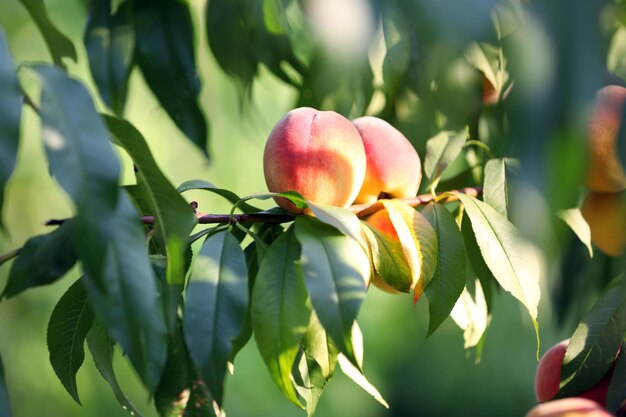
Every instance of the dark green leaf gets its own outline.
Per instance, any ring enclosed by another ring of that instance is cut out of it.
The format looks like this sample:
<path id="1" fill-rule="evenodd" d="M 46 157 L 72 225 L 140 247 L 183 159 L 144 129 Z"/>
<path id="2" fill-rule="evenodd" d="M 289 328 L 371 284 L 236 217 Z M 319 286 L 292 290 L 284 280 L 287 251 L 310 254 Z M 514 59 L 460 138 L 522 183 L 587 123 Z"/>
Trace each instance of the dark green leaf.
<path id="1" fill-rule="evenodd" d="M 261 210 L 244 202 L 238 202 L 242 199 L 238 195 L 231 191 L 219 188 L 207 181 L 201 180 L 189 180 L 178 186 L 177 191 L 180 193 L 191 190 L 204 190 L 212 192 L 223 197 L 233 204 L 239 203 L 238 206 L 244 213 L 255 213 Z"/>
<path id="2" fill-rule="evenodd" d="M 466 281 L 466 265 L 465 250 L 461 233 L 452 215 L 443 205 L 436 204 L 427 206 L 422 213 L 430 223 L 436 231 L 438 244 L 437 253 L 437 268 L 432 279 L 426 288 L 425 293 L 429 302 L 429 322 L 428 335 L 429 337 L 450 314 L 462 292 Z"/>
<path id="3" fill-rule="evenodd" d="M 606 406 L 607 410 L 614 412 L 619 409 L 620 405 L 626 400 L 626 353 L 623 351 L 624 345 L 622 341 L 622 349 L 615 363 L 615 365 L 609 386 L 606 399 L 607 403 Z"/>
<path id="4" fill-rule="evenodd" d="M 110 386 L 116 399 L 120 405 L 132 415 L 142 417 L 141 413 L 133 405 L 123 392 L 117 380 L 113 367 L 114 342 L 110 337 L 108 332 L 99 320 L 94 320 L 93 325 L 86 337 L 87 343 L 97 369 Z"/>
<path id="5" fill-rule="evenodd" d="M 287 199 L 292 203 L 298 208 L 303 210 L 307 208 L 308 206 L 307 202 L 306 201 L 302 196 L 302 195 L 297 192 L 293 191 L 282 192 L 276 195 Z"/>
<path id="6" fill-rule="evenodd" d="M 199 370 L 202 377 L 218 404 L 222 403 L 227 363 L 231 357 L 233 349 L 233 341 L 242 331 L 249 298 L 248 293 L 246 262 L 244 254 L 235 238 L 229 232 L 221 232 L 209 237 L 204 243 L 194 262 L 186 291 L 186 299 L 184 309 L 184 334 L 191 358 Z"/>
<path id="7" fill-rule="evenodd" d="M 484 170 L 484 178 L 483 201 L 491 206 L 506 219 L 508 216 L 508 193 L 506 175 L 506 167 L 504 159 L 491 159 L 486 164 Z"/>
<path id="8" fill-rule="evenodd" d="M 619 285 L 610 289 L 594 306 L 579 324 L 570 339 L 561 370 L 561 378 L 560 387 L 557 397 L 562 397 L 576 395 L 594 386 L 606 373 L 613 363 L 620 348 L 626 328 L 626 302 L 624 285 Z"/>
<path id="9" fill-rule="evenodd" d="M 47 328 L 47 341 L 51 364 L 56 374 L 70 395 L 80 404 L 76 380 L 76 375 L 84 360 L 84 342 L 93 320 L 93 313 L 89 305 L 82 279 L 78 279 L 60 299 L 53 311 Z"/>
<path id="10" fill-rule="evenodd" d="M 465 130 L 457 132 L 450 132 L 446 131 L 442 132 L 428 140 L 426 147 L 426 156 L 424 162 L 424 172 L 426 177 L 430 179 L 432 184 L 436 184 L 445 170 L 459 155 L 463 149 L 468 136 L 468 132 Z"/>
<path id="11" fill-rule="evenodd" d="M 296 236 L 302 247 L 301 262 L 306 287 L 319 320 L 337 346 L 354 364 L 358 366 L 352 341 L 352 327 L 365 296 L 370 265 L 364 250 L 355 240 L 344 235 L 336 229 L 308 216 L 297 216 L 295 222 L 295 230 Z"/>
<path id="12" fill-rule="evenodd" d="M 0 357 L 0 417 L 12 417 L 10 401 L 6 382 L 4 368 Z"/>
<path id="13" fill-rule="evenodd" d="M 300 258 L 300 246 L 291 229 L 278 238 L 270 247 L 261 263 L 252 295 L 251 313 L 253 329 L 259 351 L 267 366 L 274 381 L 286 397 L 297 406 L 302 407 L 298 399 L 290 377 L 298 352 L 300 342 L 304 335 L 311 316 L 311 307 L 303 280 L 302 271 L 298 262 Z"/>
<path id="14" fill-rule="evenodd" d="M 136 56 L 138 64 L 148 85 L 171 118 L 183 133 L 207 156 L 208 132 L 207 123 L 198 103 L 200 84 L 196 67 L 193 47 L 194 43 L 193 28 L 188 4 L 182 1 L 172 0 L 155 1 L 149 0 L 136 0 L 133 7 L 136 42 Z"/>
<path id="15" fill-rule="evenodd" d="M 18 257 L 11 266 L 8 281 L 3 293 L 2 297 L 10 298 L 29 288 L 50 284 L 61 278 L 77 261 L 73 240 L 75 239 L 76 222 L 74 218 L 65 222 L 56 230 L 46 235 L 41 235 L 30 238 L 23 247 Z"/>
<path id="16" fill-rule="evenodd" d="M 43 37 L 47 47 L 51 54 L 54 63 L 58 66 L 65 68 L 62 58 L 67 57 L 74 61 L 78 60 L 75 48 L 70 39 L 61 33 L 52 23 L 49 18 L 43 0 L 19 0 L 28 11 Z"/>
<path id="17" fill-rule="evenodd" d="M 162 300 L 158 292 L 156 279 L 146 251 L 142 226 L 139 221 L 138 214 L 125 194 L 120 192 L 120 199 L 114 225 L 113 239 L 106 252 L 105 280 L 101 288 L 86 272 L 85 283 L 91 306 L 98 317 L 106 327 L 111 335 L 121 346 L 147 388 L 152 392 L 159 382 L 166 358 L 166 329 Z"/>
<path id="18" fill-rule="evenodd" d="M 70 78 L 60 69 L 49 66 L 32 66 L 42 81 L 40 112 L 42 122 L 42 133 L 51 172 L 61 186 L 73 200 L 77 208 L 76 249 L 82 261 L 83 268 L 99 286 L 104 285 L 103 270 L 104 258 L 115 227 L 113 223 L 118 199 L 118 183 L 120 172 L 120 165 L 107 136 L 106 130 L 85 87 L 75 79 Z"/>
<path id="19" fill-rule="evenodd" d="M 0 30 L 0 215 L 1 215 L 4 204 L 4 193 L 5 187 L 15 167 L 16 157 L 20 134 L 20 127 L 22 104 L 22 96 L 14 62 L 9 52 L 6 40 L 2 30 Z M 1 216 L 0 218 L 0 227 L 3 227 Z"/>
<path id="20" fill-rule="evenodd" d="M 88 57 L 90 70 L 102 98 L 106 105 L 119 115 L 123 114 L 127 95 L 129 77 L 133 67 L 135 40 L 131 17 L 131 3 L 127 1 L 121 4 L 114 15 L 111 15 L 111 0 L 92 0 L 90 8 L 84 36 L 84 42 Z"/>
<path id="21" fill-rule="evenodd" d="M 188 237 L 197 221 L 191 208 L 175 189 L 160 170 L 155 161 L 144 138 L 138 130 L 128 122 L 122 119 L 105 116 L 106 123 L 110 133 L 118 144 L 128 152 L 137 168 L 136 177 L 145 186 L 147 194 L 147 202 L 156 218 L 156 228 L 162 233 L 166 248 L 167 260 L 167 283 L 172 284 L 183 284 L 185 276 L 184 257 Z"/>
<path id="22" fill-rule="evenodd" d="M 470 196 L 459 193 L 455 193 L 462 203 L 471 223 L 480 251 L 485 262 L 502 288 L 509 292 L 525 306 L 531 317 L 538 338 L 537 310 L 540 297 L 540 284 L 543 272 L 540 255 L 534 246 L 525 240 L 517 228 L 490 206 Z"/>
<path id="23" fill-rule="evenodd" d="M 374 269 L 373 283 L 378 286 L 382 285 L 376 280 L 379 279 L 397 291 L 408 293 L 411 289 L 412 279 L 411 271 L 408 264 L 401 244 L 397 241 L 380 232 L 366 223 L 363 223 L 363 230 L 369 245 L 371 257 Z"/>

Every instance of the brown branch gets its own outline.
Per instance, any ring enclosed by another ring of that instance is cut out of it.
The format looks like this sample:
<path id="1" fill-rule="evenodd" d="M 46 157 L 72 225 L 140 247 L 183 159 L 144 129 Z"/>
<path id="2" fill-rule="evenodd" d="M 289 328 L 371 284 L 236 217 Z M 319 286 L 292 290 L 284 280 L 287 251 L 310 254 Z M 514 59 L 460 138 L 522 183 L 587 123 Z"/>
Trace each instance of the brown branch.
<path id="1" fill-rule="evenodd" d="M 283 214 L 266 212 L 253 213 L 255 214 L 234 214 L 231 216 L 228 214 L 214 214 L 196 213 L 199 224 L 255 223 L 263 222 L 268 223 L 283 223 L 295 220 L 295 216 L 287 213 Z M 458 200 L 459 198 L 447 191 L 436 196 L 429 194 L 420 195 L 412 198 L 398 199 L 413 207 L 425 205 L 436 199 L 441 198 L 440 202 L 446 203 Z M 364 218 L 383 208 L 382 202 L 378 201 L 371 204 L 363 204 L 350 206 L 349 209 L 353 212 L 360 218 Z M 482 194 L 482 187 L 467 187 L 455 191 L 475 197 L 480 197 Z M 154 216 L 141 216 L 141 222 L 146 225 L 150 225 L 154 224 L 156 220 Z M 67 219 L 51 219 L 44 224 L 48 226 L 63 224 Z"/>
<path id="2" fill-rule="evenodd" d="M 0 265 L 16 257 L 21 253 L 22 249 L 21 247 L 20 247 L 4 254 L 0 254 Z"/>

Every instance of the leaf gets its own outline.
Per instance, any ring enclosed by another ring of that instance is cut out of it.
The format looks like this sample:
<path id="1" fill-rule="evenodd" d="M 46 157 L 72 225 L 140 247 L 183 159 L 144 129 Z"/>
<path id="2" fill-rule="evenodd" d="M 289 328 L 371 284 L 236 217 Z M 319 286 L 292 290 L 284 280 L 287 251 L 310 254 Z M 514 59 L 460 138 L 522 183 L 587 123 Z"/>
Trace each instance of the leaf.
<path id="1" fill-rule="evenodd" d="M 2 298 L 10 298 L 29 288 L 51 284 L 64 276 L 77 260 L 74 244 L 76 225 L 75 219 L 70 219 L 62 224 L 58 229 L 48 234 L 36 236 L 29 239 L 23 247 L 11 267 L 7 284 L 2 294 Z"/>
<path id="2" fill-rule="evenodd" d="M 414 301 L 417 301 L 432 278 L 437 268 L 437 236 L 433 228 L 423 215 L 407 204 L 399 201 L 389 200 L 382 200 L 382 204 L 388 210 L 389 218 L 395 229 L 407 259 L 412 275 L 411 289 L 414 290 Z"/>
<path id="3" fill-rule="evenodd" d="M 473 277 L 477 277 L 481 284 L 482 291 L 483 291 L 489 312 L 491 312 L 493 297 L 492 295 L 493 291 L 492 284 L 495 279 L 490 269 L 486 264 L 480 249 L 477 244 L 476 237 L 472 229 L 471 222 L 467 216 L 463 216 L 461 224 L 461 231 L 463 236 L 466 253 L 466 263 L 468 270 L 467 276 L 471 279 Z"/>
<path id="4" fill-rule="evenodd" d="M 5 378 L 5 374 L 3 364 L 0 357 L 0 417 L 12 417 L 10 401 L 6 382 Z"/>
<path id="5" fill-rule="evenodd" d="M 352 238 L 364 246 L 364 238 L 361 231 L 360 222 L 356 214 L 348 209 L 340 207 L 318 205 L 310 202 L 307 202 L 308 207 L 313 213 L 317 219 L 335 228 L 345 235 Z"/>
<path id="6" fill-rule="evenodd" d="M 593 248 L 591 240 L 591 231 L 589 225 L 582 215 L 579 208 L 571 208 L 573 209 L 562 210 L 557 213 L 557 216 L 563 220 L 571 229 L 585 246 L 589 253 L 589 257 L 593 258 Z"/>
<path id="7" fill-rule="evenodd" d="M 244 254 L 235 238 L 229 232 L 221 232 L 207 238 L 194 261 L 186 291 L 186 300 L 184 308 L 184 334 L 191 358 L 199 370 L 211 393 L 218 404 L 222 405 L 227 363 L 231 357 L 234 339 L 242 332 L 249 297 L 248 292 L 246 263 Z"/>
<path id="8" fill-rule="evenodd" d="M 219 188 L 207 181 L 201 180 L 190 180 L 178 185 L 177 192 L 182 193 L 191 190 L 204 190 L 212 192 L 223 197 L 233 204 L 238 204 L 238 207 L 245 213 L 255 213 L 261 211 L 261 210 L 244 202 L 240 202 L 241 198 L 233 192 L 225 189 Z"/>
<path id="9" fill-rule="evenodd" d="M 47 330 L 47 343 L 50 356 L 50 361 L 57 376 L 73 399 L 80 404 L 76 380 L 76 374 L 84 361 L 84 342 L 93 320 L 93 313 L 89 305 L 82 279 L 79 279 L 65 292 L 56 305 L 51 315 Z"/>
<path id="10" fill-rule="evenodd" d="M 20 128 L 22 105 L 22 96 L 14 61 L 9 51 L 7 41 L 1 29 L 0 32 L 0 215 L 4 206 L 4 197 L 6 185 L 13 171 L 15 166 L 20 135 Z M 0 217 L 0 228 L 4 227 Z"/>
<path id="11" fill-rule="evenodd" d="M 110 386 L 116 399 L 123 409 L 127 410 L 131 415 L 141 417 L 143 416 L 134 406 L 126 396 L 119 385 L 113 367 L 114 341 L 111 339 L 107 330 L 100 321 L 94 320 L 93 325 L 87 334 L 86 338 L 88 346 L 97 369 Z"/>
<path id="12" fill-rule="evenodd" d="M 305 353 L 317 362 L 321 368 L 322 374 L 326 380 L 330 380 L 333 375 L 337 362 L 338 351 L 331 339 L 329 339 L 327 332 L 319 321 L 317 314 L 313 311 L 310 318 L 306 332 L 302 341 L 302 346 Z M 358 365 L 361 366 L 361 361 L 358 355 L 358 349 L 355 349 L 355 358 Z M 355 334 L 352 329 L 351 335 Z"/>
<path id="13" fill-rule="evenodd" d="M 370 250 L 370 255 L 374 269 L 374 277 L 372 282 L 377 286 L 381 285 L 376 281 L 379 279 L 397 291 L 408 293 L 411 289 L 411 285 L 413 281 L 411 272 L 401 244 L 382 233 L 366 223 L 362 223 L 363 231 L 368 243 Z"/>
<path id="14" fill-rule="evenodd" d="M 466 266 L 465 249 L 462 236 L 453 216 L 443 205 L 435 204 L 425 207 L 422 213 L 432 226 L 437 235 L 437 266 L 433 277 L 425 290 L 429 303 L 429 320 L 428 337 L 432 334 L 450 314 L 462 293 L 466 282 Z"/>
<path id="15" fill-rule="evenodd" d="M 505 159 L 491 159 L 485 164 L 484 173 L 483 201 L 491 206 L 504 217 L 508 219 L 508 192 L 506 178 L 506 168 Z"/>
<path id="16" fill-rule="evenodd" d="M 321 366 L 310 356 L 305 353 L 301 353 L 300 360 L 297 369 L 297 376 L 294 377 L 297 383 L 296 388 L 306 404 L 307 417 L 312 417 L 316 409 L 319 400 L 328 381 L 325 377 Z"/>
<path id="17" fill-rule="evenodd" d="M 199 106 L 200 83 L 196 67 L 193 47 L 194 43 L 193 28 L 188 3 L 175 0 L 167 0 L 155 2 L 150 0 L 136 0 L 133 4 L 133 13 L 136 41 L 136 59 L 147 83 L 160 103 L 179 129 L 207 156 L 208 134 L 207 122 Z"/>
<path id="18" fill-rule="evenodd" d="M 302 408 L 291 379 L 291 372 L 299 350 L 300 343 L 306 331 L 311 314 L 311 307 L 303 280 L 301 267 L 298 263 L 300 256 L 300 246 L 293 232 L 293 228 L 282 235 L 271 245 L 261 263 L 252 294 L 251 314 L 253 329 L 259 351 L 267 366 L 274 381 L 289 401 Z"/>
<path id="19" fill-rule="evenodd" d="M 619 285 L 608 290 L 578 325 L 571 337 L 563 361 L 561 372 L 560 388 L 557 397 L 576 395 L 594 386 L 608 371 L 615 359 L 620 348 L 626 328 L 626 300 L 625 296 L 626 287 Z"/>
<path id="20" fill-rule="evenodd" d="M 302 196 L 302 195 L 295 191 L 286 191 L 288 192 L 284 192 L 276 194 L 276 196 L 286 198 L 298 208 L 302 210 L 308 208 L 308 203 Z"/>
<path id="21" fill-rule="evenodd" d="M 429 139 L 426 144 L 426 155 L 424 163 L 424 172 L 427 178 L 429 178 L 432 184 L 437 184 L 441 176 L 449 165 L 459 156 L 463 148 L 468 137 L 467 129 L 457 132 L 444 131 Z"/>
<path id="22" fill-rule="evenodd" d="M 156 218 L 156 228 L 162 233 L 167 257 L 167 282 L 171 285 L 183 284 L 185 277 L 185 267 L 184 256 L 188 238 L 197 222 L 192 210 L 185 200 L 170 183 L 157 165 L 144 138 L 134 126 L 125 120 L 109 116 L 104 116 L 108 128 L 115 141 L 128 152 L 138 170 L 135 174 L 140 182 L 145 186 L 147 193 L 147 203 L 151 208 Z"/>
<path id="23" fill-rule="evenodd" d="M 626 354 L 624 354 L 623 349 L 624 344 L 622 342 L 622 350 L 619 354 L 615 364 L 615 366 L 608 389 L 606 399 L 607 404 L 606 405 L 607 410 L 615 412 L 626 399 Z"/>
<path id="24" fill-rule="evenodd" d="M 67 57 L 76 62 L 77 56 L 75 48 L 70 39 L 60 32 L 49 19 L 43 0 L 19 0 L 27 10 L 42 35 L 48 49 L 52 57 L 54 64 L 65 69 L 62 58 Z"/>
<path id="25" fill-rule="evenodd" d="M 363 389 L 388 410 L 389 406 L 385 400 L 380 393 L 366 378 L 343 354 L 339 354 L 338 358 L 338 362 L 343 373 L 347 376 Z"/>
<path id="26" fill-rule="evenodd" d="M 478 345 L 482 338 L 486 330 L 489 323 L 489 315 L 485 296 L 478 278 L 475 282 L 475 296 L 473 297 L 466 287 L 461 294 L 450 314 L 450 316 L 454 321 L 464 332 L 464 348 L 467 349 Z"/>
<path id="27" fill-rule="evenodd" d="M 118 182 L 120 174 L 120 165 L 107 136 L 104 126 L 85 87 L 75 79 L 70 78 L 61 70 L 52 66 L 37 65 L 31 67 L 37 74 L 41 80 L 42 87 L 40 109 L 42 124 L 42 133 L 51 172 L 65 191 L 72 199 L 77 208 L 76 249 L 81 259 L 83 268 L 100 287 L 104 285 L 103 268 L 108 245 L 112 238 L 116 206 L 118 202 Z"/>
<path id="28" fill-rule="evenodd" d="M 363 250 L 357 242 L 341 233 L 337 229 L 308 216 L 297 216 L 295 222 L 295 230 L 296 236 L 302 247 L 301 262 L 306 287 L 319 320 L 339 349 L 354 363 L 356 362 L 351 330 L 366 293 L 366 284 L 369 273 L 369 261 Z"/>
<path id="29" fill-rule="evenodd" d="M 528 309 L 538 338 L 537 310 L 540 297 L 540 284 L 543 274 L 540 255 L 534 247 L 524 239 L 518 229 L 490 206 L 470 196 L 455 192 L 454 194 L 459 198 L 471 222 L 478 246 L 486 264 L 499 284 L 521 302 Z"/>
<path id="30" fill-rule="evenodd" d="M 131 12 L 131 3 L 126 1 L 119 5 L 115 14 L 111 16 L 111 0 L 92 0 L 90 7 L 83 39 L 88 57 L 89 67 L 100 94 L 105 104 L 117 115 L 122 115 L 124 110 L 127 95 L 129 78 L 134 65 L 135 40 Z"/>
<path id="31" fill-rule="evenodd" d="M 156 278 L 146 251 L 142 227 L 138 215 L 125 193 L 120 192 L 120 200 L 114 224 L 113 238 L 106 252 L 105 280 L 102 287 L 86 272 L 84 277 L 90 304 L 99 320 L 105 325 L 111 335 L 121 346 L 146 387 L 153 392 L 159 382 L 166 358 L 166 328 L 163 307 L 163 301 L 157 289 Z"/>

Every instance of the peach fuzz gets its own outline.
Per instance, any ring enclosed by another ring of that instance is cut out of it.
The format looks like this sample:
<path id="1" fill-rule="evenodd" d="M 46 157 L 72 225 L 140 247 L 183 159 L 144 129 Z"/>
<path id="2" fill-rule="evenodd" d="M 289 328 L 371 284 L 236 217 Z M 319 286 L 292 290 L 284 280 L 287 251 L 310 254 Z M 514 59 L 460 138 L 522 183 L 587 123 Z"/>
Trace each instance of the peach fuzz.
<path id="1" fill-rule="evenodd" d="M 551 400 L 555 397 L 559 389 L 562 362 L 566 352 L 569 341 L 569 338 L 554 346 L 544 353 L 538 364 L 535 377 L 535 393 L 537 401 L 544 402 Z M 606 406 L 606 397 L 612 374 L 612 369 L 594 386 L 576 396 L 582 398 L 594 401 L 602 406 Z"/>
<path id="2" fill-rule="evenodd" d="M 567 398 L 546 402 L 538 405 L 534 407 L 527 413 L 525 417 L 613 417 L 610 413 L 597 403 L 588 399 L 573 397 L 575 398 Z"/>
<path id="3" fill-rule="evenodd" d="M 308 201 L 323 205 L 346 207 L 353 203 L 364 180 L 366 168 L 366 158 L 363 143 L 357 130 L 348 119 L 337 113 L 330 111 L 319 111 L 312 108 L 304 107 L 289 111 L 275 126 L 269 136 L 264 150 L 264 175 L 269 191 L 279 193 L 289 191 L 297 191 Z M 293 213 L 302 212 L 285 198 L 276 199 L 279 206 Z"/>
<path id="4" fill-rule="evenodd" d="M 623 107 L 626 100 L 626 88 L 620 86 L 613 85 L 604 87 L 598 91 L 595 102 L 590 115 L 588 127 L 588 148 L 589 156 L 586 183 L 589 189 L 598 192 L 616 192 L 626 189 L 626 174 L 617 154 L 617 143 L 621 123 Z"/>
<path id="5" fill-rule="evenodd" d="M 415 149 L 405 136 L 387 122 L 377 117 L 367 116 L 356 119 L 352 122 L 356 127 L 363 141 L 367 160 L 365 179 L 354 203 L 361 204 L 370 204 L 381 198 L 410 198 L 416 195 L 422 178 L 420 158 Z"/>

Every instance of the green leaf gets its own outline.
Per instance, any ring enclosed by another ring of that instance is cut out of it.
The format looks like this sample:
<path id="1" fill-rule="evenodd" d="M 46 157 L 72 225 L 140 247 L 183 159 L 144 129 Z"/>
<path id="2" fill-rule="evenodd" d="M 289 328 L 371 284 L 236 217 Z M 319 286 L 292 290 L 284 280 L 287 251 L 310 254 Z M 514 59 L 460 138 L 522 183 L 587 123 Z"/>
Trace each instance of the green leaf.
<path id="1" fill-rule="evenodd" d="M 0 417 L 12 417 L 10 401 L 6 382 L 5 378 L 5 374 L 3 364 L 0 357 Z"/>
<path id="2" fill-rule="evenodd" d="M 298 354 L 300 342 L 305 334 L 311 315 L 311 308 L 303 279 L 301 267 L 298 263 L 300 256 L 300 247 L 292 228 L 274 241 L 268 250 L 261 263 L 252 294 L 251 311 L 253 330 L 259 351 L 269 370 L 274 381 L 286 398 L 296 405 L 302 408 L 291 380 L 291 372 Z"/>
<path id="3" fill-rule="evenodd" d="M 380 232 L 368 224 L 363 222 L 363 230 L 370 249 L 370 255 L 374 269 L 373 283 L 379 287 L 378 278 L 397 291 L 408 293 L 411 289 L 412 279 L 411 269 L 410 269 L 401 244 L 397 241 Z"/>
<path id="4" fill-rule="evenodd" d="M 351 330 L 366 293 L 366 284 L 369 274 L 369 260 L 361 247 L 355 240 L 344 235 L 335 228 L 308 216 L 297 216 L 295 222 L 295 230 L 296 236 L 302 247 L 301 262 L 306 287 L 319 320 L 337 346 L 353 363 L 357 364 L 352 339 Z"/>
<path id="5" fill-rule="evenodd" d="M 306 332 L 302 341 L 302 348 L 305 353 L 317 362 L 321 368 L 323 377 L 328 381 L 332 377 L 336 366 L 338 353 L 337 349 L 329 337 L 327 332 L 322 325 L 315 311 L 313 311 L 310 318 Z M 360 358 L 358 358 L 358 349 L 355 349 L 355 358 L 357 363 L 361 366 Z"/>
<path id="6" fill-rule="evenodd" d="M 10 54 L 7 42 L 2 30 L 0 30 L 0 228 L 3 227 L 1 216 L 4 203 L 4 191 L 7 183 L 15 167 L 18 146 L 20 135 L 20 128 L 22 105 L 22 96 L 20 87 L 16 72 L 15 64 Z"/>
<path id="7" fill-rule="evenodd" d="M 89 305 L 82 279 L 79 279 L 65 292 L 56 305 L 50 318 L 47 331 L 47 341 L 51 364 L 57 376 L 73 399 L 80 404 L 76 380 L 76 375 L 84 360 L 84 342 L 93 320 L 93 313 Z"/>
<path id="8" fill-rule="evenodd" d="M 75 48 L 70 39 L 60 32 L 49 19 L 43 0 L 19 0 L 27 10 L 42 35 L 48 49 L 52 57 L 54 64 L 62 68 L 65 68 L 62 58 L 67 57 L 76 62 L 77 56 Z"/>
<path id="9" fill-rule="evenodd" d="M 619 355 L 615 363 L 615 366 L 608 389 L 606 400 L 607 400 L 606 409 L 615 412 L 626 399 L 626 354 L 622 351 Z M 621 346 L 624 346 L 623 342 Z"/>
<path id="10" fill-rule="evenodd" d="M 437 267 L 432 279 L 426 288 L 425 292 L 429 302 L 429 321 L 428 336 L 430 336 L 449 315 L 463 291 L 466 280 L 466 266 L 465 249 L 462 236 L 453 216 L 443 205 L 435 204 L 426 207 L 422 212 L 425 218 L 430 222 L 437 234 Z"/>
<path id="11" fill-rule="evenodd" d="M 36 236 L 29 239 L 23 247 L 19 255 L 12 265 L 6 287 L 2 293 L 2 297 L 10 298 L 29 288 L 51 284 L 64 276 L 69 269 L 76 263 L 77 259 L 74 244 L 76 225 L 75 219 L 70 219 L 62 224 L 58 229 L 48 234 Z"/>
<path id="12" fill-rule="evenodd" d="M 92 101 L 86 88 L 78 81 L 69 77 L 60 69 L 49 66 L 38 65 L 31 67 L 40 77 L 42 85 L 40 112 L 42 123 L 42 133 L 51 172 L 61 186 L 73 200 L 77 208 L 76 249 L 82 261 L 83 268 L 100 286 L 104 285 L 103 269 L 106 251 L 113 234 L 115 212 L 118 201 L 118 182 L 120 174 L 120 165 L 108 138 L 102 121 L 96 112 Z"/>
<path id="13" fill-rule="evenodd" d="M 135 37 L 131 17 L 131 3 L 127 0 L 120 5 L 114 15 L 111 15 L 111 0 L 93 0 L 91 3 L 83 39 L 89 60 L 89 67 L 100 94 L 105 104 L 117 115 L 122 115 L 124 110 L 127 95 L 129 78 L 134 65 Z"/>
<path id="14" fill-rule="evenodd" d="M 508 193 L 506 177 L 506 168 L 505 159 L 491 159 L 486 163 L 484 171 L 483 201 L 491 206 L 504 217 L 508 219 Z"/>
<path id="15" fill-rule="evenodd" d="M 94 320 L 93 325 L 87 334 L 86 338 L 88 346 L 97 369 L 110 386 L 116 399 L 123 409 L 127 410 L 131 415 L 141 417 L 143 416 L 133 405 L 123 392 L 117 380 L 113 367 L 114 343 L 107 330 L 100 321 Z"/>
<path id="16" fill-rule="evenodd" d="M 613 363 L 619 351 L 626 328 L 626 308 L 625 285 L 619 285 L 608 290 L 578 325 L 570 339 L 561 370 L 560 388 L 557 397 L 574 396 L 594 386 L 606 373 Z"/>
<path id="17" fill-rule="evenodd" d="M 493 299 L 492 293 L 493 291 L 493 283 L 495 279 L 490 269 L 486 264 L 480 249 L 477 243 L 475 234 L 473 233 L 471 222 L 467 216 L 463 216 L 461 224 L 461 231 L 463 236 L 466 253 L 466 263 L 468 270 L 467 276 L 471 280 L 473 276 L 479 279 L 488 309 L 488 311 L 491 311 Z"/>
<path id="18" fill-rule="evenodd" d="M 480 251 L 485 262 L 502 288 L 509 292 L 525 306 L 530 315 L 538 338 L 537 310 L 540 297 L 540 284 L 543 274 L 541 256 L 533 245 L 525 240 L 517 228 L 490 206 L 470 196 L 460 193 L 455 193 L 463 205 L 471 223 Z"/>
<path id="19" fill-rule="evenodd" d="M 200 83 L 196 67 L 193 47 L 194 43 L 193 29 L 189 7 L 186 2 L 174 0 L 165 0 L 156 2 L 151 0 L 136 0 L 133 4 L 134 21 L 136 40 L 136 59 L 147 83 L 160 103 L 181 131 L 207 156 L 208 134 L 207 123 L 198 103 L 200 91 Z"/>
<path id="20" fill-rule="evenodd" d="M 460 154 L 468 137 L 467 129 L 457 132 L 444 131 L 429 139 L 426 145 L 426 154 L 424 162 L 424 172 L 427 178 L 429 178 L 432 184 L 436 185 L 446 169 Z"/>
<path id="21" fill-rule="evenodd" d="M 589 257 L 593 258 L 593 248 L 591 240 L 591 231 L 589 225 L 582 215 L 582 214 L 579 208 L 572 208 L 574 209 L 561 210 L 557 214 L 571 229 L 585 246 L 589 253 Z"/>
<path id="22" fill-rule="evenodd" d="M 288 192 L 284 192 L 276 194 L 276 196 L 286 198 L 298 208 L 303 210 L 307 208 L 308 208 L 308 203 L 302 196 L 302 195 L 295 191 L 286 191 Z"/>
<path id="23" fill-rule="evenodd" d="M 464 332 L 464 348 L 468 349 L 472 347 L 477 346 L 482 339 L 490 320 L 488 310 L 487 304 L 480 280 L 476 279 L 474 286 L 474 297 L 465 286 L 459 298 L 450 313 L 450 316 L 453 320 Z"/>
<path id="24" fill-rule="evenodd" d="M 233 192 L 225 189 L 219 188 L 207 181 L 201 180 L 190 180 L 180 184 L 177 188 L 177 192 L 182 193 L 191 190 L 206 190 L 221 196 L 230 202 L 234 204 L 238 203 L 238 207 L 245 213 L 255 213 L 261 211 L 261 210 L 244 202 L 240 202 L 241 198 Z"/>
<path id="25" fill-rule="evenodd" d="M 319 400 L 328 381 L 320 365 L 316 360 L 306 353 L 302 352 L 297 367 L 294 371 L 294 378 L 296 381 L 296 388 L 299 394 L 305 402 L 306 406 L 307 416 L 312 417 L 316 409 Z"/>
<path id="26" fill-rule="evenodd" d="M 96 315 L 106 327 L 111 335 L 121 346 L 140 377 L 148 389 L 153 392 L 159 382 L 166 358 L 166 329 L 162 298 L 158 292 L 156 278 L 147 254 L 143 233 L 143 228 L 139 221 L 139 216 L 126 194 L 120 191 L 120 199 L 114 225 L 113 239 L 106 252 L 105 282 L 101 286 L 86 273 L 84 278 L 90 303 Z"/>
<path id="27" fill-rule="evenodd" d="M 218 404 L 222 404 L 227 363 L 231 357 L 233 349 L 233 341 L 242 331 L 248 303 L 247 273 L 245 256 L 236 239 L 229 232 L 220 232 L 208 238 L 204 243 L 194 262 L 186 291 L 186 299 L 184 309 L 184 334 L 191 358 L 199 370 L 211 393 Z"/>
<path id="28" fill-rule="evenodd" d="M 339 354 L 338 358 L 338 362 L 342 372 L 352 380 L 369 394 L 377 401 L 386 408 L 390 408 L 388 404 L 374 385 L 371 384 L 366 378 L 343 354 Z"/>
<path id="29" fill-rule="evenodd" d="M 162 233 L 167 257 L 167 282 L 172 285 L 183 283 L 185 278 L 185 268 L 184 255 L 187 244 L 187 239 L 197 222 L 192 209 L 166 178 L 157 165 L 144 138 L 134 126 L 125 120 L 109 116 L 104 116 L 109 131 L 116 143 L 123 147 L 129 154 L 138 170 L 135 174 L 140 182 L 145 186 L 147 194 L 147 202 L 156 218 L 156 228 Z"/>
<path id="30" fill-rule="evenodd" d="M 307 202 L 308 207 L 313 213 L 317 219 L 335 228 L 345 235 L 350 237 L 360 243 L 363 243 L 363 236 L 361 230 L 360 222 L 356 214 L 348 209 L 340 207 L 319 205 L 309 202 Z"/>

